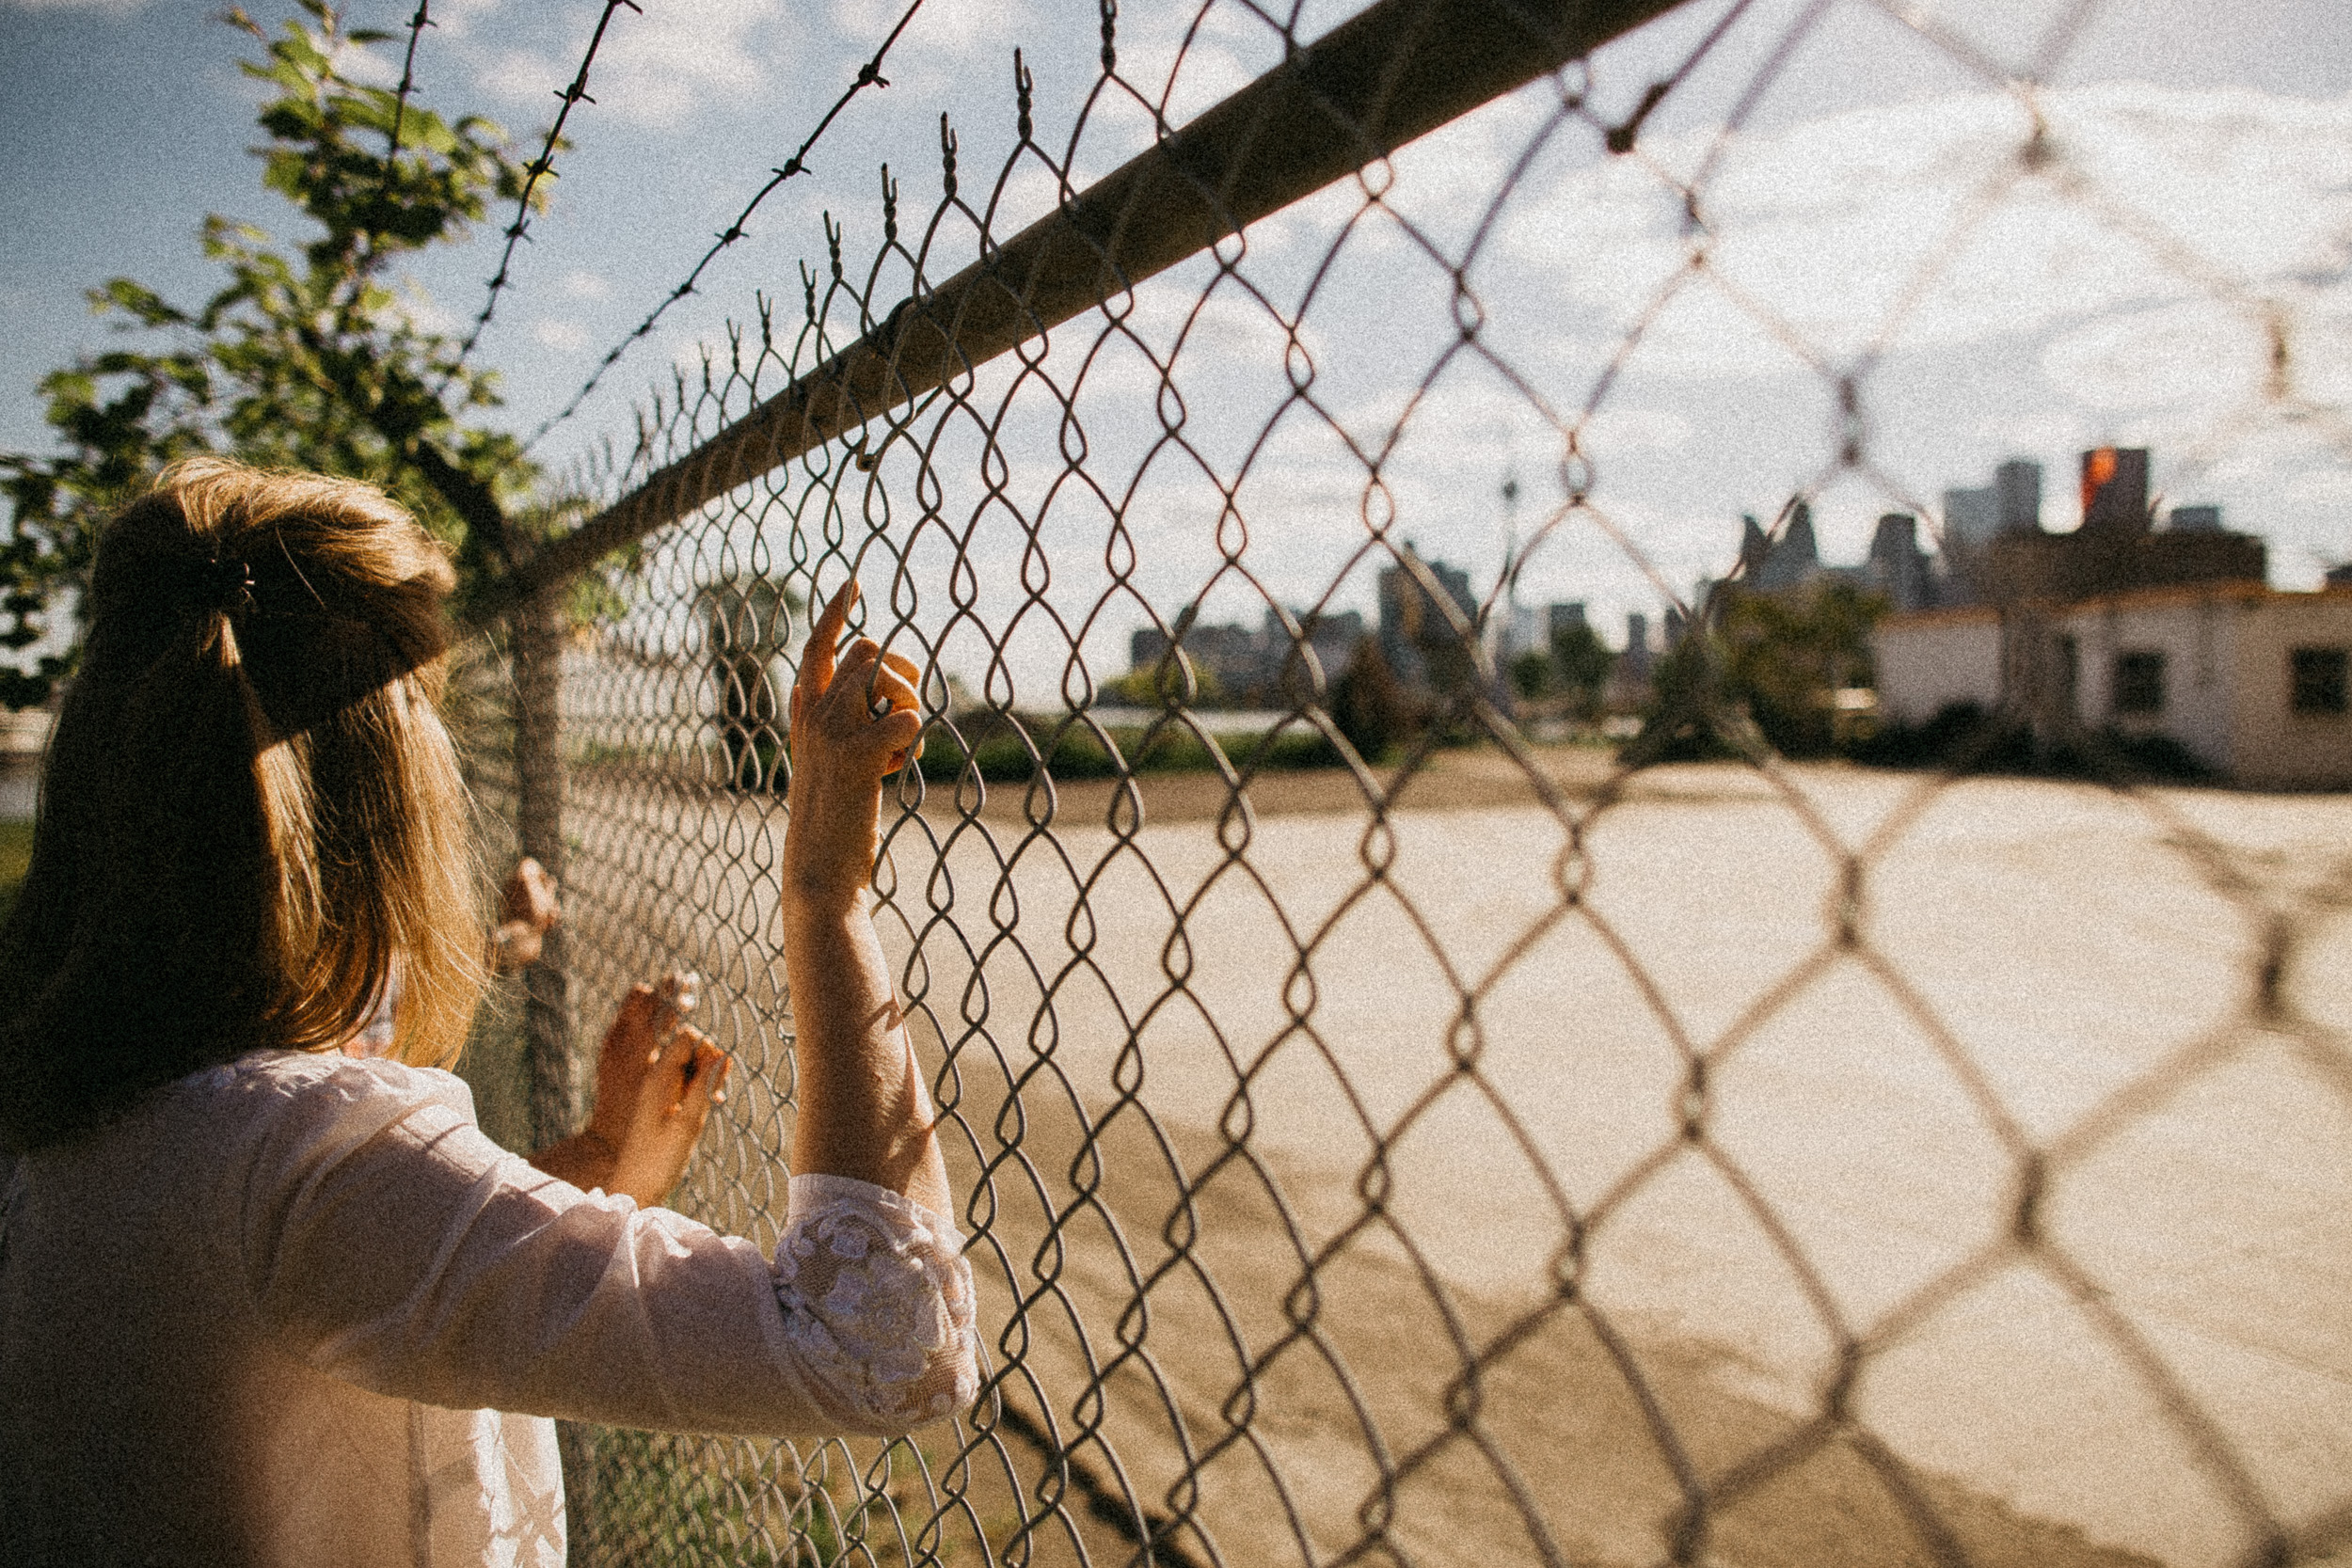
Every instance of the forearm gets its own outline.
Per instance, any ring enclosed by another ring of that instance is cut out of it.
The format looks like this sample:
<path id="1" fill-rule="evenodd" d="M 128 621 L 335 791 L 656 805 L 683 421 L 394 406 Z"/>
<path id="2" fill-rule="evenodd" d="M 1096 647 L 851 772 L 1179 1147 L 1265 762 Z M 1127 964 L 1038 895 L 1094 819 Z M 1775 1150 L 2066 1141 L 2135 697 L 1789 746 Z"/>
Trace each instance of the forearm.
<path id="1" fill-rule="evenodd" d="M 790 1165 L 795 1174 L 828 1174 L 851 1178 L 882 1186 L 951 1219 L 955 1211 L 936 1132 L 936 1114 L 893 989 L 880 940 L 860 901 L 801 899 L 788 891 L 782 948 L 795 1018 L 798 1116 Z"/>
<path id="2" fill-rule="evenodd" d="M 581 1189 L 603 1188 L 610 1191 L 617 1151 L 607 1139 L 592 1130 L 548 1146 L 530 1156 L 530 1163 L 536 1168 Z"/>

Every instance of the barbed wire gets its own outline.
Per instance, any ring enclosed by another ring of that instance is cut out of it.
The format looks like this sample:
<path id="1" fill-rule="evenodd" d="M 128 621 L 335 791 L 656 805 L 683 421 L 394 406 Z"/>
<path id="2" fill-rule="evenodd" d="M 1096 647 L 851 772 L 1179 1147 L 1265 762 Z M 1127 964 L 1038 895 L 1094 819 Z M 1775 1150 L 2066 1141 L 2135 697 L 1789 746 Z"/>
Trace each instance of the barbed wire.
<path id="1" fill-rule="evenodd" d="M 421 34 L 425 27 L 434 25 L 429 15 L 429 0 L 420 0 L 410 20 L 401 78 L 395 96 L 395 114 L 389 133 L 386 161 L 388 185 L 394 177 L 394 166 L 401 149 L 405 111 L 414 88 L 414 65 Z"/>
<path id="2" fill-rule="evenodd" d="M 516 246 L 529 232 L 532 198 L 541 179 L 552 176 L 554 157 L 573 106 L 581 102 L 595 103 L 586 90 L 591 69 L 615 13 L 623 8 L 642 15 L 637 0 L 607 0 L 570 84 L 554 91 L 563 103 L 548 131 L 538 155 L 526 168 L 526 179 L 517 198 L 515 217 L 505 230 L 505 241 L 497 271 L 487 282 L 485 300 L 437 388 L 442 394 L 454 383 L 495 312 L 500 296 L 508 285 Z"/>
<path id="3" fill-rule="evenodd" d="M 1626 118 L 1608 131 L 1603 141 L 1609 151 L 1621 155 L 1632 150 L 1647 119 L 1693 72 L 1747 11 L 1753 0 L 1734 0 L 1720 19 L 1669 73 L 1651 82 Z"/>
<path id="4" fill-rule="evenodd" d="M 912 0 L 870 59 L 863 64 L 851 84 L 835 100 L 784 164 L 777 167 L 688 273 L 630 332 L 622 338 L 602 356 L 596 369 L 563 408 L 541 424 L 523 444 L 526 453 L 577 412 L 631 345 L 647 336 L 673 304 L 691 293 L 706 269 L 723 251 L 748 235 L 744 226 L 770 195 L 792 178 L 806 171 L 806 156 L 855 97 L 869 87 L 886 87 L 890 83 L 880 72 L 888 54 L 922 8 L 925 0 Z"/>

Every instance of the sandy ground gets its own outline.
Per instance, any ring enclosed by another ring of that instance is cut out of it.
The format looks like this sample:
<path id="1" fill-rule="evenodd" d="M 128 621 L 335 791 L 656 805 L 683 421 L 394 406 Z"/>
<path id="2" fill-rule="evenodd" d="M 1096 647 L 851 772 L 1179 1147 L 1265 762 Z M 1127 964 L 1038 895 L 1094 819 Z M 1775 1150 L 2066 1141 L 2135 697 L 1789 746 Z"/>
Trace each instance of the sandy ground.
<path id="1" fill-rule="evenodd" d="M 1140 817 L 1104 785 L 1066 786 L 1052 804 L 997 790 L 975 824 L 944 806 L 897 822 L 887 935 L 947 1059 L 1005 1397 L 1019 1427 L 1053 1428 L 1080 1468 L 1056 1480 L 1168 1521 L 1184 1558 L 1240 1564 L 1318 1561 L 1350 1549 L 1417 1563 L 1662 1561 L 1692 1528 L 1722 1564 L 2229 1562 L 2264 1534 L 2352 1506 L 2352 800 L 2195 792 L 2133 798 L 2074 785 L 1797 769 L 1778 784 L 1733 768 L 1659 769 L 1613 794 L 1595 752 L 1552 751 L 1550 805 L 1496 756 L 1455 752 L 1405 787 L 1380 825 L 1344 776 L 1267 779 L 1237 814 L 1209 779 L 1150 780 Z M 714 1219 L 758 1230 L 782 1197 L 766 1165 L 790 1114 L 753 1082 L 780 1064 L 762 1022 L 778 1000 L 764 937 L 775 824 L 764 802 L 607 794 L 582 780 L 577 929 L 599 957 L 590 991 L 682 957 L 713 974 L 712 1024 L 750 1069 L 693 1195 Z M 955 1475 L 957 1528 L 1005 1547 L 1040 1484 L 1037 1443 L 1007 1426 Z M 1040 1562 L 1126 1555 L 1073 1499 L 1073 1516 L 1015 1545 Z"/>

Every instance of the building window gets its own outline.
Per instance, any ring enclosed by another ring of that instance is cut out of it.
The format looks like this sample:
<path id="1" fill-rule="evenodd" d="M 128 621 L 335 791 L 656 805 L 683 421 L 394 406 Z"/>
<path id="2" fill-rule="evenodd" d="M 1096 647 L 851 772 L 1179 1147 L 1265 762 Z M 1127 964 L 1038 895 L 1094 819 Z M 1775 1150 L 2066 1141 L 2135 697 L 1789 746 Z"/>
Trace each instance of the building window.
<path id="1" fill-rule="evenodd" d="M 2344 715 L 2347 708 L 2347 650 L 2343 647 L 2299 647 L 2290 651 L 2291 711 L 2303 715 Z"/>
<path id="2" fill-rule="evenodd" d="M 2118 653 L 2113 663 L 2111 707 L 2116 714 L 2154 714 L 2164 710 L 2166 695 L 2166 656 L 2159 650 L 2137 650 Z"/>

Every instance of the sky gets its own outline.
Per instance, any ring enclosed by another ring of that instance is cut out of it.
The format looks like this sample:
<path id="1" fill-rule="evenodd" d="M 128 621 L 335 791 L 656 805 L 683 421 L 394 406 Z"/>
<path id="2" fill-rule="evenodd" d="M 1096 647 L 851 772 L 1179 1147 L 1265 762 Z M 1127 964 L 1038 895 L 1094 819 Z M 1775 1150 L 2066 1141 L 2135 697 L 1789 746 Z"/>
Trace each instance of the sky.
<path id="1" fill-rule="evenodd" d="M 1348 181 L 1253 228 L 1236 280 L 1203 258 L 1137 290 L 1130 330 L 1174 359 L 1186 452 L 1167 450 L 1158 369 L 1097 330 L 1058 332 L 1041 369 L 1080 411 L 1091 455 L 1140 547 L 1132 580 L 1164 617 L 1203 593 L 1209 617 L 1255 621 L 1268 600 L 1372 608 L 1364 519 L 1380 515 L 1488 590 L 1515 541 L 1523 600 L 1584 599 L 1610 627 L 1731 564 L 1743 511 L 1770 517 L 1799 488 L 1812 496 L 1827 558 L 1857 560 L 1881 512 L 1935 514 L 1945 487 L 1981 484 L 2010 455 L 2044 464 L 2049 526 L 2073 527 L 2075 454 L 2100 442 L 2152 447 L 2156 490 L 2269 539 L 2274 584 L 2307 588 L 2352 546 L 2352 8 L 2324 0 L 2217 8 L 2193 0 L 1981 0 L 1888 8 L 1857 0 L 1753 0 L 1617 158 L 1599 135 L 1708 34 L 1730 0 L 1694 0 L 1572 73 L 1590 112 L 1563 113 L 1563 83 L 1543 81 L 1404 150 L 1376 208 Z M 615 17 L 555 189 L 479 349 L 509 398 L 498 417 L 527 435 L 569 400 L 600 355 L 661 299 L 847 84 L 901 8 L 865 0 L 650 0 Z M 207 211 L 294 230 L 246 154 L 258 91 L 234 64 L 249 41 L 191 5 L 143 0 L 0 0 L 0 450 L 44 450 L 37 377 L 110 340 L 81 291 L 120 274 L 193 302 L 212 282 L 193 240 Z M 940 114 L 952 117 L 966 199 L 983 200 L 1013 144 L 1013 50 L 1032 73 L 1040 141 L 1061 149 L 1100 71 L 1096 0 L 925 0 L 882 74 L 689 296 L 539 451 L 552 464 L 634 429 L 632 408 L 771 296 L 798 311 L 801 263 L 824 264 L 823 214 L 842 224 L 853 266 L 874 250 L 884 163 L 914 224 L 940 196 Z M 533 148 L 602 7 L 594 0 L 439 0 L 417 63 L 430 103 L 490 114 Z M 1061 404 L 1024 385 L 998 438 L 1019 458 L 1009 499 L 1044 509 L 1057 613 L 1020 667 L 1041 682 L 1081 621 L 1091 658 L 1111 669 L 1141 610 L 1110 591 L 1105 503 L 1049 491 Z M 1119 10 L 1120 69 L 1182 122 L 1279 59 L 1279 34 L 1254 11 L 1129 2 Z M 1027 537 L 979 499 L 900 546 L 933 571 L 958 529 L 993 604 L 1017 606 Z M 499 243 L 495 224 L 407 279 L 420 319 L 460 327 L 479 309 Z M 1090 114 L 1072 159 L 1081 183 L 1145 145 L 1149 116 L 1115 101 Z M 1049 208 L 1054 180 L 1031 161 L 998 190 L 998 237 Z M 353 4 L 352 24 L 400 29 L 411 5 Z M 979 464 L 976 436 L 947 431 L 935 462 Z M 948 226 L 934 277 L 970 259 L 972 236 Z M 1312 5 L 1295 30 L 1314 38 L 1354 8 Z M 351 69 L 389 83 L 399 57 L 380 48 Z M 1247 579 L 1232 569 L 1232 511 L 1248 528 Z M 1298 355 L 1312 361 L 1311 406 L 1292 396 Z M 912 480 L 894 448 L 876 482 Z"/>

